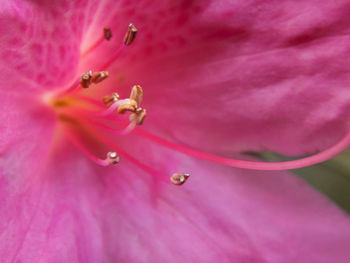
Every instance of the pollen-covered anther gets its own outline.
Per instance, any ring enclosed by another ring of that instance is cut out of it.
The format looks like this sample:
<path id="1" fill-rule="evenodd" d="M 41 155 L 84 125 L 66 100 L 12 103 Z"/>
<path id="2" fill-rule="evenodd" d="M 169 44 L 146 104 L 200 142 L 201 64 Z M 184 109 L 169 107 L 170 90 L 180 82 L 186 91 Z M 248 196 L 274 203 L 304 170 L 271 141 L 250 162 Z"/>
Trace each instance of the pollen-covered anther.
<path id="1" fill-rule="evenodd" d="M 138 85 L 134 85 L 131 90 L 130 96 L 130 100 L 132 100 L 136 102 L 137 106 L 140 106 L 142 102 L 143 98 L 143 91 L 142 87 Z"/>
<path id="2" fill-rule="evenodd" d="M 137 104 L 135 100 L 128 99 L 125 101 L 129 101 L 126 103 L 124 103 L 119 106 L 117 111 L 119 114 L 123 114 L 127 112 L 127 111 L 134 112 L 137 108 Z"/>
<path id="3" fill-rule="evenodd" d="M 136 27 L 131 23 L 130 23 L 128 27 L 128 29 L 124 37 L 123 42 L 126 46 L 128 46 L 132 44 L 136 37 L 138 31 Z"/>
<path id="4" fill-rule="evenodd" d="M 89 88 L 92 83 L 95 84 L 99 83 L 104 80 L 109 76 L 109 73 L 106 71 L 94 72 L 91 70 L 89 70 L 89 71 L 83 74 L 82 75 L 79 82 L 82 87 L 85 88 Z"/>
<path id="5" fill-rule="evenodd" d="M 120 159 L 120 158 L 117 154 L 116 152 L 108 152 L 107 155 L 107 159 L 109 162 L 109 163 L 114 165 L 119 163 Z"/>
<path id="6" fill-rule="evenodd" d="M 90 70 L 85 73 L 83 74 L 82 75 L 79 82 L 82 87 L 85 88 L 89 88 L 93 74 L 94 73 Z"/>
<path id="7" fill-rule="evenodd" d="M 106 79 L 109 75 L 108 71 L 102 71 L 100 72 L 94 72 L 92 75 L 91 79 L 91 83 L 92 83 L 96 84 L 101 82 Z"/>
<path id="8" fill-rule="evenodd" d="M 104 27 L 103 30 L 103 35 L 105 39 L 109 41 L 112 37 L 112 32 L 110 28 L 106 27 Z"/>
<path id="9" fill-rule="evenodd" d="M 175 185 L 183 185 L 187 180 L 190 176 L 190 174 L 186 173 L 175 173 L 170 176 L 170 181 Z"/>
<path id="10" fill-rule="evenodd" d="M 118 101 L 119 97 L 120 97 L 119 94 L 114 92 L 110 95 L 104 96 L 103 98 L 103 102 L 106 107 L 109 107 L 117 101 Z"/>

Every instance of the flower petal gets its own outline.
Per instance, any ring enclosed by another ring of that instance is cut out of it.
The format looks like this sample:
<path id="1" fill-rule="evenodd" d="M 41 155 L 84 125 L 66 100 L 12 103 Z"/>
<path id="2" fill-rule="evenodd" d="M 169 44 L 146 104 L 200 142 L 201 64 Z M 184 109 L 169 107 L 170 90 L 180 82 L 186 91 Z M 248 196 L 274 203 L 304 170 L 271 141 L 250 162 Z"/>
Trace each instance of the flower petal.
<path id="1" fill-rule="evenodd" d="M 347 246 L 350 240 L 350 222 L 347 216 L 323 197 L 308 187 L 303 181 L 289 174 L 272 172 L 253 172 L 212 165 L 168 152 L 151 145 L 138 143 L 134 153 L 136 157 L 144 156 L 143 162 L 166 173 L 186 170 L 192 174 L 187 183 L 181 187 L 162 183 L 153 176 L 145 173 L 131 164 L 124 158 L 120 164 L 109 169 L 97 167 L 84 158 L 67 144 L 63 144 L 60 152 L 56 155 L 41 182 L 31 185 L 29 198 L 24 199 L 20 190 L 10 197 L 13 202 L 12 209 L 8 210 L 9 223 L 2 231 L 1 259 L 6 262 L 11 259 L 26 262 L 42 261 L 47 262 L 185 262 L 248 262 L 347 262 L 350 258 Z M 21 214 L 17 211 L 28 211 Z M 4 190 L 8 186 L 3 184 Z"/>
<path id="2" fill-rule="evenodd" d="M 36 90 L 46 90 L 59 87 L 63 88 L 77 75 L 76 70 L 78 65 L 80 40 L 85 24 L 81 22 L 87 17 L 86 6 L 78 1 L 42 1 L 36 0 L 30 1 L 16 0 L 2 2 L 0 17 L 0 54 L 1 88 L 11 89 L 11 91 L 23 91 L 32 92 Z"/>
<path id="3" fill-rule="evenodd" d="M 268 150 L 288 154 L 304 154 L 323 149 L 335 143 L 348 131 L 350 108 L 348 86 L 350 82 L 348 71 L 350 63 L 346 58 L 350 53 L 349 16 L 350 5 L 346 0 L 321 3 L 313 0 L 303 1 L 255 1 L 178 1 L 164 1 L 146 6 L 146 1 L 122 1 L 115 9 L 113 19 L 109 22 L 115 35 L 114 42 L 97 51 L 84 65 L 101 65 L 102 61 L 108 59 L 119 44 L 128 23 L 132 22 L 140 29 L 137 39 L 111 67 L 109 86 L 125 94 L 132 84 L 141 84 L 145 91 L 145 106 L 148 110 L 148 124 L 153 130 L 175 138 L 183 143 L 209 151 L 254 150 Z M 97 21 L 93 28 L 102 27 Z"/>

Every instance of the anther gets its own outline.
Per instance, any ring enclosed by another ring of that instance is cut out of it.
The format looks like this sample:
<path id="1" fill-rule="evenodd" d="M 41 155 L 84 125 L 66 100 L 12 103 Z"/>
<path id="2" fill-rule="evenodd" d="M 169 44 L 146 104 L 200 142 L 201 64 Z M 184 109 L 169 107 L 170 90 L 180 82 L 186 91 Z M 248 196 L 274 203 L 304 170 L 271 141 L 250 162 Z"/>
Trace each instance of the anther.
<path id="1" fill-rule="evenodd" d="M 92 70 L 87 71 L 89 72 L 84 73 L 81 77 L 80 82 L 79 80 L 80 85 L 84 88 L 89 88 L 89 87 L 92 83 L 96 84 L 99 83 L 104 80 L 109 76 L 109 73 L 107 71 L 93 72 L 92 71 Z"/>
<path id="2" fill-rule="evenodd" d="M 143 98 L 143 92 L 142 87 L 138 85 L 134 85 L 131 90 L 130 96 L 130 100 L 132 100 L 136 101 L 137 105 L 140 106 L 142 102 Z"/>
<path id="3" fill-rule="evenodd" d="M 91 82 L 95 84 L 99 83 L 107 78 L 109 75 L 108 71 L 103 71 L 99 72 L 95 72 L 93 73 L 91 78 Z"/>
<path id="4" fill-rule="evenodd" d="M 109 162 L 109 163 L 114 165 L 119 163 L 120 159 L 120 158 L 117 154 L 116 152 L 108 152 L 107 155 L 107 159 Z"/>
<path id="5" fill-rule="evenodd" d="M 175 185 L 183 185 L 190 176 L 190 174 L 186 173 L 175 173 L 170 176 L 170 181 Z"/>
<path id="6" fill-rule="evenodd" d="M 124 37 L 123 42 L 126 46 L 128 46 L 132 44 L 136 37 L 138 31 L 136 27 L 131 23 L 130 23 L 128 27 L 128 29 Z"/>
<path id="7" fill-rule="evenodd" d="M 136 102 L 134 100 L 130 100 L 130 103 L 121 104 L 118 108 L 118 111 L 116 111 L 120 114 L 123 114 L 127 111 L 134 112 L 136 110 L 137 106 Z"/>
<path id="8" fill-rule="evenodd" d="M 143 99 L 143 91 L 142 87 L 138 85 L 134 85 L 131 90 L 129 101 L 129 103 L 121 104 L 118 108 L 118 113 L 123 114 L 127 111 L 133 112 L 129 115 L 129 120 L 133 122 L 137 125 L 142 125 L 146 116 L 146 110 L 140 107 L 141 104 Z"/>
<path id="9" fill-rule="evenodd" d="M 91 83 L 91 79 L 93 75 L 92 71 L 90 69 L 88 72 L 84 73 L 81 77 L 80 82 L 79 80 L 80 85 L 84 88 L 88 88 L 89 87 Z"/>
<path id="10" fill-rule="evenodd" d="M 109 107 L 119 99 L 119 94 L 115 93 L 111 93 L 113 94 L 105 96 L 103 98 L 103 102 L 106 107 Z"/>
<path id="11" fill-rule="evenodd" d="M 112 37 L 112 32 L 110 28 L 106 27 L 104 27 L 103 30 L 103 34 L 105 39 L 109 41 Z"/>

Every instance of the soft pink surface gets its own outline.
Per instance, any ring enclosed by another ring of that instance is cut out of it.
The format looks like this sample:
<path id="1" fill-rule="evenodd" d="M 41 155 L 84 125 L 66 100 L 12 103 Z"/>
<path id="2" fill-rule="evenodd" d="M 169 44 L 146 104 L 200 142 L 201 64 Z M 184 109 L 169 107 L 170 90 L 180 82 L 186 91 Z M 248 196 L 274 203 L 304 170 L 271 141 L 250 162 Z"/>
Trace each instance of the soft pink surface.
<path id="1" fill-rule="evenodd" d="M 0 258 L 5 262 L 17 261 L 26 262 L 237 262 L 303 262 L 307 263 L 334 262 L 347 262 L 350 258 L 348 246 L 350 239 L 350 223 L 347 217 L 323 197 L 309 188 L 303 181 L 285 173 L 250 172 L 211 165 L 155 148 L 151 145 L 139 145 L 130 151 L 137 156 L 149 156 L 143 158 L 148 164 L 166 173 L 185 169 L 193 175 L 182 188 L 161 183 L 124 160 L 119 167 L 105 168 L 96 167 L 78 151 L 63 143 L 52 157 L 44 173 L 32 180 L 28 192 L 23 189 L 13 189 L 6 183 L 2 183 L 1 208 L 6 207 L 6 221 L 2 221 Z M 13 205 L 8 207 L 10 199 Z"/>
<path id="2" fill-rule="evenodd" d="M 123 142 L 136 157 L 166 174 L 173 172 L 189 172 L 193 175 L 182 188 L 158 182 L 123 159 L 119 167 L 98 168 L 59 136 L 54 141 L 55 119 L 51 112 L 42 106 L 38 96 L 46 90 L 64 88 L 84 70 L 100 66 L 116 48 L 128 22 L 134 22 L 140 30 L 137 40 L 111 68 L 111 79 L 106 82 L 104 89 L 118 88 L 126 95 L 131 84 L 142 84 L 145 90 L 145 106 L 149 112 L 145 128 L 200 148 L 221 153 L 240 150 L 265 149 L 297 154 L 309 152 L 333 143 L 346 131 L 349 101 L 347 96 L 349 39 L 346 35 L 350 20 L 346 15 L 350 7 L 346 0 L 323 4 L 317 1 L 184 1 L 178 5 L 172 1 L 90 1 L 3 1 L 0 13 L 0 213 L 0 261 L 7 262 L 230 262 L 349 262 L 350 254 L 346 246 L 350 240 L 350 224 L 347 216 L 300 180 L 285 173 L 250 172 L 213 165 L 160 149 L 139 138 L 125 137 Z M 113 40 L 78 63 L 80 48 L 86 48 L 105 25 L 111 26 L 114 33 Z"/>

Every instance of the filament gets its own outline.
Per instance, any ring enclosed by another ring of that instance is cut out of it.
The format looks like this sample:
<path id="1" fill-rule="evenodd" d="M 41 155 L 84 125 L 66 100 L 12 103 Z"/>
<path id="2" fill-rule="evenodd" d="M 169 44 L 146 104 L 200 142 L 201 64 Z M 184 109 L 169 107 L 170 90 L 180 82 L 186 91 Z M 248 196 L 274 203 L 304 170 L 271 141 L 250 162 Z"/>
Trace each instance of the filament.
<path id="1" fill-rule="evenodd" d="M 313 155 L 303 158 L 291 161 L 279 162 L 263 162 L 247 161 L 224 157 L 204 152 L 188 147 L 177 144 L 162 138 L 139 128 L 134 128 L 134 133 L 150 140 L 160 145 L 178 152 L 183 153 L 196 158 L 212 162 L 231 167 L 255 170 L 283 170 L 296 169 L 320 163 L 330 159 L 334 157 L 348 148 L 350 143 L 350 133 L 348 133 L 337 143 L 331 147 L 323 151 Z M 112 130 L 114 129 L 101 124 L 101 128 Z M 114 120 L 114 123 L 120 124 L 121 121 Z"/>
<path id="2" fill-rule="evenodd" d="M 105 159 L 104 160 L 97 157 L 88 151 L 66 128 L 63 128 L 63 131 L 67 138 L 80 150 L 91 160 L 97 164 L 101 166 L 106 166 L 110 165 L 110 161 L 107 158 Z"/>
<path id="3" fill-rule="evenodd" d="M 319 163 L 323 162 L 332 158 L 348 148 L 350 141 L 350 133 L 346 134 L 340 141 L 333 146 L 321 152 L 308 157 L 302 158 L 297 160 L 281 162 L 256 162 L 233 159 L 220 156 L 200 151 L 187 147 L 171 142 L 162 138 L 140 129 L 135 129 L 134 132 L 139 135 L 159 144 L 178 152 L 179 152 L 204 160 L 232 167 L 239 168 L 249 169 L 254 170 L 284 170 L 295 169 L 313 165 Z"/>

